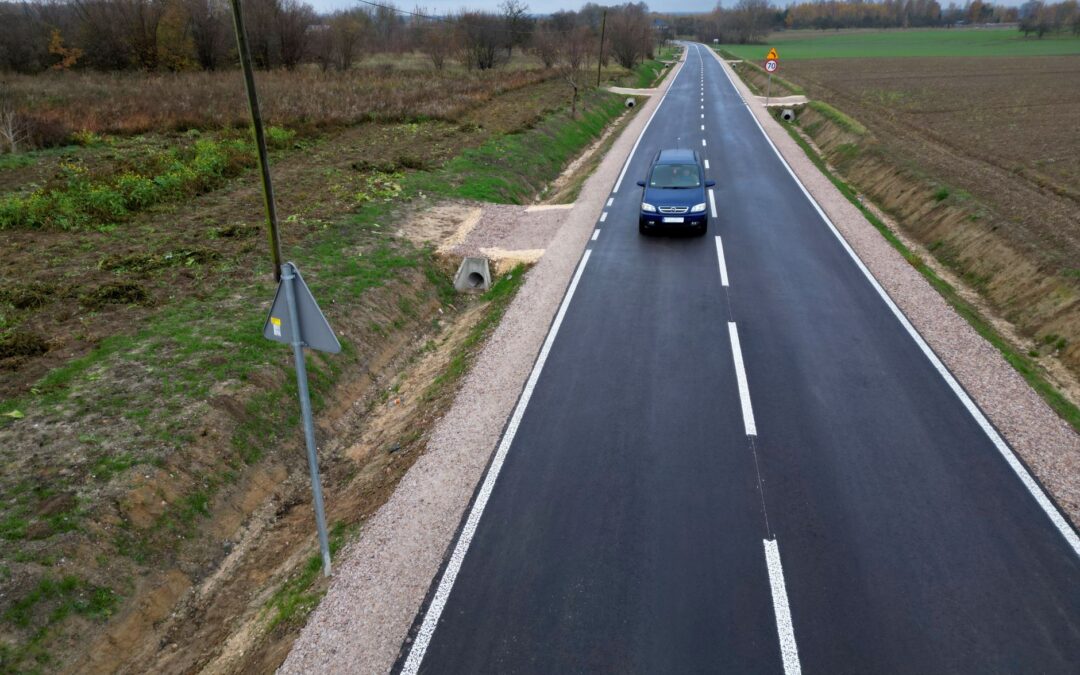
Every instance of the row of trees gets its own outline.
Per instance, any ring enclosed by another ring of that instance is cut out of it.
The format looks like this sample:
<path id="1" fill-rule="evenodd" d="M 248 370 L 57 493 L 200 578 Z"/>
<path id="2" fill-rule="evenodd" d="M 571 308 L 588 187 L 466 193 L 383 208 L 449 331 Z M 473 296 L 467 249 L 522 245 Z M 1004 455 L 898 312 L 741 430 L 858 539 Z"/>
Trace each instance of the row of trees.
<path id="1" fill-rule="evenodd" d="M 1035 33 L 1040 37 L 1048 32 L 1067 31 L 1080 35 L 1080 13 L 1077 9 L 1077 0 L 1065 0 L 1055 4 L 1031 0 L 1018 7 L 1011 7 L 982 0 L 969 0 L 963 5 L 953 2 L 945 7 L 935 0 L 884 0 L 877 2 L 858 0 L 816 0 L 812 2 L 797 2 L 782 8 L 767 0 L 738 0 L 736 4 L 725 7 L 720 3 L 709 14 L 666 17 L 676 35 L 692 35 L 701 40 L 710 41 L 714 39 L 727 43 L 753 43 L 762 41 L 772 30 L 803 29 L 945 27 L 965 24 L 1016 23 L 1025 34 Z"/>
<path id="2" fill-rule="evenodd" d="M 503 64 L 518 49 L 534 50 L 545 64 L 568 63 L 579 68 L 596 55 L 602 25 L 607 14 L 605 61 L 609 54 L 627 68 L 652 54 L 658 37 L 652 14 L 644 3 L 607 7 L 590 3 L 577 12 L 561 12 L 541 18 L 531 16 L 523 0 L 503 0 L 497 12 L 463 11 L 453 16 L 431 17 L 421 8 L 405 13 L 390 5 L 368 6 L 321 15 L 302 0 L 242 0 L 253 59 L 259 68 L 293 68 L 303 62 L 315 62 L 324 69 L 348 69 L 368 53 L 424 51 L 439 70 L 452 58 L 472 68 L 487 69 Z M 235 63 L 235 44 L 229 0 L 36 0 L 25 2 L 0 1 L 0 70 L 38 72 L 52 68 L 137 69 L 150 70 L 215 69 Z"/>

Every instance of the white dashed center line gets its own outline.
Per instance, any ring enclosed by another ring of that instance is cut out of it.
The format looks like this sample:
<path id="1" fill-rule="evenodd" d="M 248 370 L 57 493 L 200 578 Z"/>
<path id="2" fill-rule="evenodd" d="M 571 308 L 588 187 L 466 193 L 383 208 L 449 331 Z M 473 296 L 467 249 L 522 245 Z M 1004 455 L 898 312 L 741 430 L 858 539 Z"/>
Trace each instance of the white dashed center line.
<path id="1" fill-rule="evenodd" d="M 599 220 L 601 223 L 605 222 L 607 217 L 608 213 L 607 211 L 603 211 L 601 215 Z"/>
<path id="2" fill-rule="evenodd" d="M 784 670 L 786 675 L 801 675 L 801 668 L 792 623 L 779 551 L 777 541 L 773 540 L 763 540 L 776 620 Z"/>
<path id="3" fill-rule="evenodd" d="M 706 140 L 704 139 L 702 139 L 702 146 L 706 146 Z"/>
<path id="4" fill-rule="evenodd" d="M 718 257 L 718 261 L 722 287 L 728 287 L 729 283 L 726 265 L 721 238 L 720 236 L 716 236 L 715 241 Z"/>
<path id="5" fill-rule="evenodd" d="M 607 206 L 609 207 L 613 204 L 614 198 L 612 197 L 610 197 L 607 202 Z"/>
<path id="6" fill-rule="evenodd" d="M 717 217 L 717 213 L 714 195 L 714 190 L 708 189 L 708 194 L 712 217 L 715 218 Z M 708 168 L 707 161 L 706 162 L 706 168 Z"/>
<path id="7" fill-rule="evenodd" d="M 597 240 L 600 233 L 600 229 L 598 228 L 596 229 L 595 229 L 591 237 L 592 242 Z"/>
<path id="8" fill-rule="evenodd" d="M 733 321 L 728 324 L 739 393 L 746 433 L 749 436 L 756 436 L 756 426 L 753 414 L 739 338 L 736 325 Z"/>
<path id="9" fill-rule="evenodd" d="M 710 167 L 709 160 L 705 158 L 704 163 L 704 167 L 707 171 Z"/>

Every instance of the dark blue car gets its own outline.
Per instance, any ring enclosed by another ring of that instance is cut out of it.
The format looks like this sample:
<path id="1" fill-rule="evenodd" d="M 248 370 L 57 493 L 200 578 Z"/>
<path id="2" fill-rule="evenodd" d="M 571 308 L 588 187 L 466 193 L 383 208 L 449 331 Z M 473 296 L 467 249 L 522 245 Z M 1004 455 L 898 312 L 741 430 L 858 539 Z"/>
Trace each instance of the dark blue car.
<path id="1" fill-rule="evenodd" d="M 708 209 L 706 189 L 715 185 L 715 181 L 706 181 L 700 159 L 696 151 L 685 149 L 660 150 L 650 168 L 648 181 L 638 181 L 638 185 L 644 188 L 639 217 L 639 232 L 644 233 L 662 230 L 682 230 L 701 235 L 706 232 L 708 223 Z"/>

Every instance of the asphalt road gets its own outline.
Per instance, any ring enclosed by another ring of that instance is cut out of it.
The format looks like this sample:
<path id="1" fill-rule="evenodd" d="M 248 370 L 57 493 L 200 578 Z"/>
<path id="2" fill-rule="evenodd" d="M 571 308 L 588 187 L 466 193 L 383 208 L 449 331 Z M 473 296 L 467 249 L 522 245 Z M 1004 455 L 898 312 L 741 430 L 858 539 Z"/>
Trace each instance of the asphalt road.
<path id="1" fill-rule="evenodd" d="M 778 158 L 719 65 L 703 47 L 691 46 L 684 65 L 643 135 L 577 272 L 516 415 L 397 667 L 407 672 L 444 673 L 696 672 L 923 673 L 956 672 L 1077 672 L 1080 667 L 1080 565 L 1071 528 L 1064 535 L 888 306 Z M 694 147 L 708 160 L 717 209 L 705 237 L 641 237 L 636 226 L 640 189 L 635 186 L 659 148 Z"/>

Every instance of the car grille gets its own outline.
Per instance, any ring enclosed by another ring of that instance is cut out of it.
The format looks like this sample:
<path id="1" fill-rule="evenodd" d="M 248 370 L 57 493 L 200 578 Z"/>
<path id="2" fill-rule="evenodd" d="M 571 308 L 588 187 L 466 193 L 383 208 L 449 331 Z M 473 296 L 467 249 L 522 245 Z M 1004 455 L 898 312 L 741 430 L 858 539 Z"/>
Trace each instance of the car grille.
<path id="1" fill-rule="evenodd" d="M 662 206 L 658 208 L 659 212 L 663 214 L 683 214 L 688 211 L 688 207 L 666 207 Z"/>

